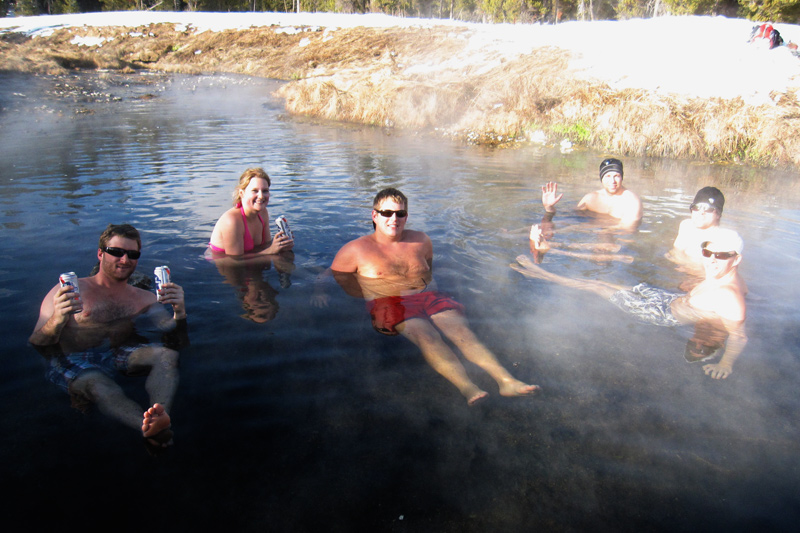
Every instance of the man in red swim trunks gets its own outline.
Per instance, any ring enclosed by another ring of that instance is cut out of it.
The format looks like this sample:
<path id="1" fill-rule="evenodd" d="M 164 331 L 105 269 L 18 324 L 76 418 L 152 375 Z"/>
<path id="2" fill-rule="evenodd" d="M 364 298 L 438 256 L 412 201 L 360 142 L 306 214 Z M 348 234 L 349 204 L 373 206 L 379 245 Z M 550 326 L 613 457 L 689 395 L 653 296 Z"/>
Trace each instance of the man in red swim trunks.
<path id="1" fill-rule="evenodd" d="M 432 264 L 433 250 L 430 238 L 423 232 L 405 229 L 408 216 L 408 201 L 403 193 L 391 187 L 378 193 L 373 202 L 372 220 L 375 229 L 374 233 L 356 239 L 343 246 L 336 255 L 330 269 L 339 282 L 348 290 L 347 279 L 357 281 L 355 291 L 365 298 L 376 330 L 387 335 L 402 335 L 419 347 L 428 363 L 439 373 L 455 385 L 471 405 L 487 397 L 487 393 L 470 380 L 463 365 L 443 337 L 448 338 L 468 360 L 483 368 L 498 384 L 502 396 L 527 396 L 539 390 L 538 386 L 524 383 L 514 378 L 476 337 L 467 324 L 461 305 L 445 295 L 432 290 Z"/>

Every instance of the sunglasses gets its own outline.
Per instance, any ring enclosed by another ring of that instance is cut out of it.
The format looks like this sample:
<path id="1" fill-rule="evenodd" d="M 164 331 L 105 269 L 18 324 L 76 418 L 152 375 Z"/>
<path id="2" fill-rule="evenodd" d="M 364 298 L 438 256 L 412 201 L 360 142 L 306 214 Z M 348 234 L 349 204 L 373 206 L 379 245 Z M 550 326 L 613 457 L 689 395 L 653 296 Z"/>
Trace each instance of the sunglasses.
<path id="1" fill-rule="evenodd" d="M 407 210 L 374 210 L 382 216 L 386 218 L 391 218 L 394 214 L 399 218 L 405 218 L 408 214 Z"/>
<path id="2" fill-rule="evenodd" d="M 108 254 L 119 258 L 126 254 L 132 260 L 136 260 L 140 258 L 141 252 L 137 250 L 128 250 L 123 248 L 115 247 L 109 247 L 107 246 L 101 249 Z"/>
<path id="3" fill-rule="evenodd" d="M 692 204 L 690 207 L 690 211 L 694 212 L 711 213 L 715 212 L 716 208 L 705 203 L 699 203 L 697 204 Z"/>
<path id="4" fill-rule="evenodd" d="M 738 252 L 715 252 L 711 251 L 706 248 L 702 248 L 702 253 L 703 257 L 708 258 L 713 256 L 718 260 L 727 260 L 732 258 L 736 256 Z"/>

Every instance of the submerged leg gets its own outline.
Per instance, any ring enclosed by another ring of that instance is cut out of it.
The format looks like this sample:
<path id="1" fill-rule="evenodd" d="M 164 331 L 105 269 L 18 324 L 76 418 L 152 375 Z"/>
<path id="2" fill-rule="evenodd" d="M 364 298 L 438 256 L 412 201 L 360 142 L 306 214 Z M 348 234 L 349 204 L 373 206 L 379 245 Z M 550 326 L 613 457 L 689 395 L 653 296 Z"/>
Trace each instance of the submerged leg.
<path id="1" fill-rule="evenodd" d="M 570 278 L 549 272 L 534 263 L 527 256 L 521 255 L 517 257 L 518 264 L 513 262 L 510 267 L 516 271 L 528 277 L 541 279 L 559 284 L 564 286 L 587 291 L 595 293 L 606 299 L 610 298 L 614 293 L 625 288 L 621 286 L 598 280 L 589 280 L 577 278 Z"/>
<path id="2" fill-rule="evenodd" d="M 154 346 L 144 346 L 131 353 L 128 362 L 129 371 L 134 374 L 147 373 L 145 388 L 148 393 L 151 404 L 159 403 L 169 410 L 177 389 L 179 379 L 178 370 L 178 363 L 179 355 L 177 351 L 162 347 Z"/>
<path id="3" fill-rule="evenodd" d="M 142 422 L 142 413 L 141 406 L 126 396 L 120 386 L 110 378 L 99 372 L 85 372 L 78 376 L 71 384 L 69 388 L 70 393 L 78 396 L 87 398 L 92 402 L 96 404 L 101 413 L 122 423 L 134 429 L 140 429 Z"/>
<path id="4" fill-rule="evenodd" d="M 515 378 L 505 369 L 488 349 L 475 335 L 469 327 L 465 317 L 459 312 L 455 310 L 448 310 L 433 315 L 431 318 L 435 325 L 449 340 L 455 344 L 467 359 L 484 370 L 497 382 L 501 396 L 527 396 L 537 392 L 541 389 L 536 385 L 530 385 Z"/>
<path id="5" fill-rule="evenodd" d="M 634 258 L 632 256 L 624 254 L 602 253 L 589 253 L 575 252 L 567 250 L 551 249 L 553 253 L 580 259 L 584 259 L 599 262 L 620 262 L 629 264 L 633 262 Z"/>
<path id="6" fill-rule="evenodd" d="M 437 372 L 453 384 L 467 400 L 469 405 L 473 405 L 488 396 L 487 392 L 481 389 L 469 379 L 465 369 L 454 353 L 445 343 L 431 323 L 426 320 L 414 318 L 397 325 L 396 329 L 413 343 L 418 346 L 429 365 Z"/>

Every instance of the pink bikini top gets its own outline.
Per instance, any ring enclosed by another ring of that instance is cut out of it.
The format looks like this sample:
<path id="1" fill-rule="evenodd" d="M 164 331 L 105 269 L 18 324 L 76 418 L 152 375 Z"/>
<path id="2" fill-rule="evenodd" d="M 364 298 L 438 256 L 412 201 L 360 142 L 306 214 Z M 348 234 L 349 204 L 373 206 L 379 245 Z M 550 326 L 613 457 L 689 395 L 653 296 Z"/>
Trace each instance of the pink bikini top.
<path id="1" fill-rule="evenodd" d="M 250 233 L 246 218 L 242 204 L 238 204 L 242 215 L 244 226 L 243 247 L 243 251 L 246 253 L 252 251 L 255 247 L 253 239 Z M 266 242 L 267 236 L 267 228 L 260 213 L 257 214 L 259 220 L 262 224 L 262 244 Z M 221 253 L 225 253 L 225 250 L 210 243 L 209 244 L 213 252 Z"/>

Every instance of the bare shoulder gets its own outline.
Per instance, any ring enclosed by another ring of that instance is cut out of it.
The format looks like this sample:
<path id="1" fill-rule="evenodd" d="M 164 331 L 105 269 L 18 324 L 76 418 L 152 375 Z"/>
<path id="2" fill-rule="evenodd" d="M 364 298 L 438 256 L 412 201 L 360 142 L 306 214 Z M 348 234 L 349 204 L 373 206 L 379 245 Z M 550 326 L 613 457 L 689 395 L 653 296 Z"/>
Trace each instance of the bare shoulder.
<path id="1" fill-rule="evenodd" d="M 715 312 L 722 318 L 735 322 L 740 322 L 745 320 L 746 316 L 746 306 L 744 292 L 741 286 L 734 284 L 730 284 L 720 288 L 714 296 L 715 302 Z"/>
<path id="2" fill-rule="evenodd" d="M 411 230 L 405 230 L 404 233 L 403 240 L 407 242 L 421 243 L 422 244 L 431 243 L 429 236 L 425 233 L 421 231 Z"/>
<path id="3" fill-rule="evenodd" d="M 131 285 L 127 285 L 125 296 L 138 308 L 143 308 L 151 305 L 157 302 L 157 298 L 154 292 L 145 290 Z"/>
<path id="4" fill-rule="evenodd" d="M 632 205 L 641 205 L 641 200 L 639 196 L 634 192 L 626 188 L 622 195 L 626 202 L 630 203 Z"/>
<path id="5" fill-rule="evenodd" d="M 241 216 L 239 211 L 235 206 L 223 213 L 218 221 L 218 225 L 220 225 L 224 228 L 232 228 L 236 226 L 241 220 Z"/>
<path id="6" fill-rule="evenodd" d="M 626 188 L 623 192 L 623 196 L 631 200 L 640 201 L 641 201 L 639 197 L 636 193 L 631 190 Z"/>
<path id="7" fill-rule="evenodd" d="M 578 202 L 578 209 L 589 209 L 596 201 L 599 196 L 599 191 L 593 191 L 584 195 L 582 199 Z"/>
<path id="8" fill-rule="evenodd" d="M 331 269 L 340 272 L 356 272 L 360 262 L 374 246 L 371 235 L 366 235 L 348 242 L 342 246 L 337 253 L 331 265 Z"/>

